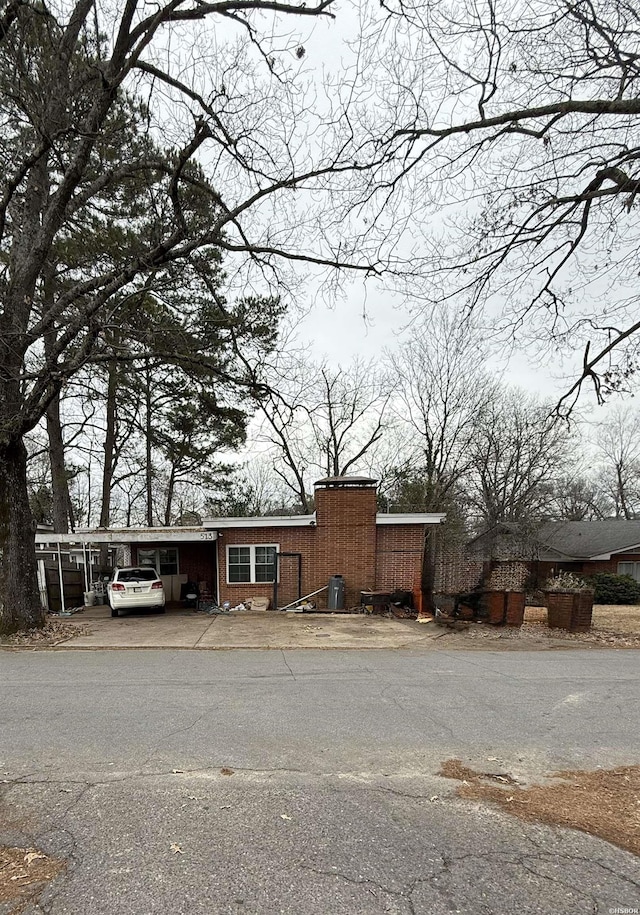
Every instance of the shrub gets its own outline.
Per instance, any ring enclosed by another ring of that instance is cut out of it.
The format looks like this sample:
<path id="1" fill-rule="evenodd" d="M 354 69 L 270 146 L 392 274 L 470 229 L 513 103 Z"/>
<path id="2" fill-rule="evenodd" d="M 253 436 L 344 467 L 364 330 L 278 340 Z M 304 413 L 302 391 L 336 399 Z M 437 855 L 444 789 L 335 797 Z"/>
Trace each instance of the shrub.
<path id="1" fill-rule="evenodd" d="M 555 576 L 548 579 L 543 583 L 543 591 L 560 591 L 579 592 L 585 590 L 591 590 L 593 586 L 580 577 L 570 572 L 562 571 Z"/>
<path id="2" fill-rule="evenodd" d="M 589 579 L 595 590 L 595 602 L 601 604 L 640 604 L 640 584 L 635 579 L 628 575 L 619 575 L 611 573 L 597 573 Z"/>

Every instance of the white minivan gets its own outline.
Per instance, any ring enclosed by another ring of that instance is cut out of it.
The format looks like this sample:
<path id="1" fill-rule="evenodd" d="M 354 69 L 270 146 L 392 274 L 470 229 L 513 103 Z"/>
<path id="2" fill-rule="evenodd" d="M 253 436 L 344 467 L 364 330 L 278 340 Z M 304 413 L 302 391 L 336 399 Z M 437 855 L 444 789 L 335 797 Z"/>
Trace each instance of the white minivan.
<path id="1" fill-rule="evenodd" d="M 107 586 L 108 601 L 111 609 L 111 617 L 117 617 L 120 611 L 140 609 L 155 609 L 160 612 L 165 612 L 165 596 L 163 584 L 155 569 L 148 567 L 141 568 L 119 568 L 115 570 L 111 579 Z"/>

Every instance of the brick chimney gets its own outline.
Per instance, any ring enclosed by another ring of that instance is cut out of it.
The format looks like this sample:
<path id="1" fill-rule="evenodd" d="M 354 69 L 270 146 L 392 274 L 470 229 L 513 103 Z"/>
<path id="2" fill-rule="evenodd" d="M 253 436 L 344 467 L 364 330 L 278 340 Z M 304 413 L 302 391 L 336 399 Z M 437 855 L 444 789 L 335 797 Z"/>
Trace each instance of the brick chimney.
<path id="1" fill-rule="evenodd" d="M 346 590 L 345 607 L 360 605 L 360 591 L 375 588 L 376 570 L 376 480 L 364 477 L 345 476 L 328 478 L 315 482 L 315 500 L 317 535 L 316 557 L 317 569 L 326 570 L 327 576 L 340 575 L 344 577 Z"/>

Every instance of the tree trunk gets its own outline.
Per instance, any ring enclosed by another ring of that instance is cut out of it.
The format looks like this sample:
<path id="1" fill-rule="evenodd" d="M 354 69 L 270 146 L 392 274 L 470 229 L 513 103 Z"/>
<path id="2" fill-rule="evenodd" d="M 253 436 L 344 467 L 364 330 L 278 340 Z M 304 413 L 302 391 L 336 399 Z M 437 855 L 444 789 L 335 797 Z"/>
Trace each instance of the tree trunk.
<path id="1" fill-rule="evenodd" d="M 151 409 L 151 376 L 149 359 L 145 359 L 145 395 L 146 427 L 145 431 L 146 445 L 145 451 L 146 457 L 146 522 L 148 527 L 153 527 L 153 479 L 152 456 L 152 432 Z"/>
<path id="2" fill-rule="evenodd" d="M 28 501 L 27 478 L 27 452 L 22 440 L 10 440 L 0 445 L 0 632 L 5 634 L 44 625 L 45 618 L 38 590 L 35 551 L 35 526 Z"/>
<path id="3" fill-rule="evenodd" d="M 65 450 L 60 413 L 60 397 L 58 393 L 52 400 L 46 410 L 46 422 L 49 445 L 49 458 L 51 474 L 52 498 L 52 519 L 55 532 L 68 533 L 74 526 L 68 478 L 65 462 Z M 43 273 L 43 284 L 45 299 L 49 306 L 54 301 L 56 287 L 54 263 L 48 263 Z M 44 351 L 47 358 L 52 358 L 52 351 L 58 335 L 53 327 L 51 332 L 44 335 Z"/>
<path id="4" fill-rule="evenodd" d="M 106 409 L 106 426 L 104 444 L 104 456 L 102 482 L 101 507 L 99 523 L 99 527 L 108 529 L 110 522 L 110 511 L 112 484 L 115 467 L 117 392 L 118 372 L 115 360 L 108 364 L 108 379 Z"/>
<path id="5" fill-rule="evenodd" d="M 49 457 L 51 472 L 52 496 L 52 519 L 55 531 L 59 533 L 68 533 L 70 525 L 74 526 L 70 511 L 71 503 L 65 460 L 64 444 L 60 416 L 60 402 L 57 395 L 48 406 L 46 414 L 47 429 L 49 444 Z"/>
<path id="6" fill-rule="evenodd" d="M 164 523 L 165 527 L 171 527 L 171 522 L 172 506 L 175 488 L 175 470 L 176 472 L 175 464 L 172 463 L 168 484 L 167 491 Z"/>

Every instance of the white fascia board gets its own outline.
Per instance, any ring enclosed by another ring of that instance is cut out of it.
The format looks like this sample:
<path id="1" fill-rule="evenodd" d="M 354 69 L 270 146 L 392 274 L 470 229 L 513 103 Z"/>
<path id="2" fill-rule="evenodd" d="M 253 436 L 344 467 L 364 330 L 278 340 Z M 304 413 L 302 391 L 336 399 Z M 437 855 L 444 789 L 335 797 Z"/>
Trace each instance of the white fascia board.
<path id="1" fill-rule="evenodd" d="M 115 544 L 149 543 L 194 542 L 205 540 L 210 541 L 216 539 L 215 532 L 205 530 L 201 528 L 184 529 L 174 528 L 151 528 L 145 529 L 133 528 L 131 529 L 107 529 L 88 531 L 78 531 L 71 533 L 60 533 L 40 531 L 36 532 L 35 540 L 37 545 L 41 547 L 48 544 L 70 545 L 75 544 L 96 544 L 100 543 Z"/>
<path id="2" fill-rule="evenodd" d="M 640 544 L 634 544 L 612 551 L 608 554 L 602 556 L 589 557 L 592 559 L 611 558 L 612 555 L 620 556 L 625 553 L 635 553 L 640 551 Z"/>
<path id="3" fill-rule="evenodd" d="M 440 524 L 446 519 L 446 513 L 386 513 L 376 515 L 376 525 L 396 525 L 419 524 Z"/>
<path id="4" fill-rule="evenodd" d="M 214 531 L 219 529 L 242 528 L 261 528 L 304 527 L 316 524 L 316 514 L 309 515 L 279 516 L 245 517 L 231 517 L 204 519 L 203 526 L 206 531 Z"/>
<path id="5" fill-rule="evenodd" d="M 605 561 L 611 559 L 611 553 L 606 553 L 587 557 L 580 557 L 574 561 L 601 561 L 599 560 Z"/>

